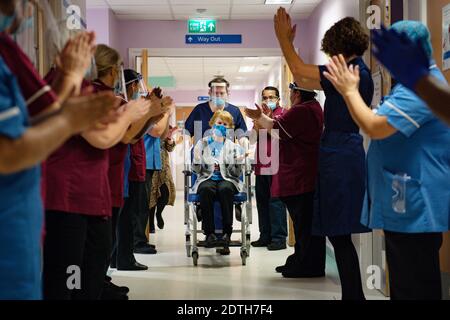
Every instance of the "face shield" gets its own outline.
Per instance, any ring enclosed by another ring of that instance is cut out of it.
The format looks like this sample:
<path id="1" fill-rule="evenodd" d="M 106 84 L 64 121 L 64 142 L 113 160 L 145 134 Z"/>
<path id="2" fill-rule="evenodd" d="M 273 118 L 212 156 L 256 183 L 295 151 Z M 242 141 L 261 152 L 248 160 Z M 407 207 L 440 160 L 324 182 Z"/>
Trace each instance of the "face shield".
<path id="1" fill-rule="evenodd" d="M 116 68 L 118 75 L 117 75 L 114 89 L 115 95 L 121 98 L 125 101 L 128 102 L 127 91 L 126 86 L 124 73 L 124 69 L 123 65 L 121 65 L 116 67 Z"/>
<path id="2" fill-rule="evenodd" d="M 140 97 L 147 97 L 149 94 L 148 90 L 142 75 L 138 73 L 138 77 L 127 82 L 124 84 L 127 86 L 135 82 L 139 83 L 138 84 L 138 91 L 136 95 Z"/>
<path id="3" fill-rule="evenodd" d="M 224 109 L 228 101 L 228 96 L 227 87 L 226 83 L 213 83 L 211 84 L 210 93 L 210 97 L 211 103 L 218 109 Z"/>
<path id="4" fill-rule="evenodd" d="M 36 67 L 37 58 L 36 49 L 36 41 L 37 33 L 36 29 L 37 5 L 36 1 L 21 0 L 15 1 L 15 7 L 13 15 L 9 17 L 8 27 L 4 30 L 8 32 L 22 50 L 29 58 Z"/>

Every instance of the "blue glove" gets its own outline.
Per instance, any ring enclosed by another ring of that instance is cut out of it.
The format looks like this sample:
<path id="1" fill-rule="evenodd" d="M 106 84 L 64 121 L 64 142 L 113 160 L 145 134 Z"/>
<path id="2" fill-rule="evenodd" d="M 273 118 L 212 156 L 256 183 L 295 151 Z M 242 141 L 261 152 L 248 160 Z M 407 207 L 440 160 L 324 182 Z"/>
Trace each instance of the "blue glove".
<path id="1" fill-rule="evenodd" d="M 429 70 L 430 62 L 422 46 L 419 42 L 415 43 L 408 38 L 405 34 L 401 34 L 392 29 L 388 30 L 382 25 L 381 30 L 372 32 L 372 41 L 374 45 L 372 51 L 375 57 L 379 60 L 381 64 L 385 66 L 396 80 L 411 90 L 414 90 L 419 80 L 429 74 Z"/>

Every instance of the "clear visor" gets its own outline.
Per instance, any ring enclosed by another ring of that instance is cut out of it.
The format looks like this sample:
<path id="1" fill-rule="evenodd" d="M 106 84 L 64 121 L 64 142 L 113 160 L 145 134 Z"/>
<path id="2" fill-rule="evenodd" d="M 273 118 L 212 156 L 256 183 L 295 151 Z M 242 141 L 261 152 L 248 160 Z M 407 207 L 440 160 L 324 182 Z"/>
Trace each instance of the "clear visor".
<path id="1" fill-rule="evenodd" d="M 15 41 L 18 45 L 29 58 L 35 66 L 37 62 L 36 43 L 36 26 L 37 6 L 35 2 L 26 0 L 20 0 L 16 1 L 15 8 L 15 20 L 11 26 L 9 32 Z"/>
<path id="2" fill-rule="evenodd" d="M 148 90 L 145 82 L 142 76 L 143 75 L 139 75 L 139 92 L 140 96 L 145 97 L 147 97 L 149 95 L 149 91 Z"/>
<path id="3" fill-rule="evenodd" d="M 136 82 L 138 83 L 138 92 L 139 96 L 143 97 L 147 97 L 149 94 L 147 87 L 143 78 L 142 75 L 139 74 L 137 79 L 134 79 L 127 82 L 124 84 L 127 86 Z"/>
<path id="4" fill-rule="evenodd" d="M 122 64 L 118 69 L 118 80 L 116 80 L 116 85 L 114 89 L 115 93 L 115 95 L 121 98 L 127 102 L 128 102 L 125 79 L 124 72 L 124 68 Z"/>
<path id="5" fill-rule="evenodd" d="M 218 108 L 224 108 L 227 102 L 228 102 L 228 98 L 227 87 L 225 83 L 213 83 L 210 90 L 211 94 L 211 100 L 212 104 L 216 106 Z"/>

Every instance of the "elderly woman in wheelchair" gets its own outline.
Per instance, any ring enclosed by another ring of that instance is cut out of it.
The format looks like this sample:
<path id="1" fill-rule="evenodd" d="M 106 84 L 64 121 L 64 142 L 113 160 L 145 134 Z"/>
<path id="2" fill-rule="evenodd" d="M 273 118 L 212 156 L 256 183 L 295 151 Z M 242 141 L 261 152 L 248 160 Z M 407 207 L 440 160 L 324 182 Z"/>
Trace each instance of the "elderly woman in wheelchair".
<path id="1" fill-rule="evenodd" d="M 217 111 L 210 121 L 211 130 L 209 136 L 203 138 L 195 145 L 194 152 L 194 159 L 192 169 L 198 176 L 192 190 L 199 195 L 203 230 L 206 236 L 205 245 L 206 248 L 213 248 L 217 246 L 222 246 L 228 248 L 232 232 L 233 218 L 233 199 L 235 194 L 243 191 L 244 186 L 240 179 L 243 172 L 243 166 L 245 159 L 245 155 L 243 149 L 237 144 L 227 137 L 227 130 L 234 129 L 233 119 L 230 113 L 226 111 Z M 217 199 L 220 203 L 222 215 L 223 236 L 220 242 L 215 234 L 214 211 L 214 203 Z"/>

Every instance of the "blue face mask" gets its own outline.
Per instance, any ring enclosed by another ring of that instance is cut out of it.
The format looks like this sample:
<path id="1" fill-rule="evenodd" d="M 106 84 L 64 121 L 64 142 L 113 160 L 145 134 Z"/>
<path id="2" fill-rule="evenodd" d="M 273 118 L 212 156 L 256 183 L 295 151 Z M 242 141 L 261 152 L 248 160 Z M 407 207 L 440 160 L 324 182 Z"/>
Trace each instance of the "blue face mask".
<path id="1" fill-rule="evenodd" d="M 221 107 L 225 106 L 225 100 L 223 98 L 217 97 L 212 97 L 211 100 L 215 106 L 216 105 L 217 107 Z"/>
<path id="2" fill-rule="evenodd" d="M 275 110 L 277 106 L 277 102 L 273 102 L 271 101 L 267 103 L 267 105 L 272 111 Z"/>
<path id="3" fill-rule="evenodd" d="M 132 100 L 136 100 L 140 99 L 141 96 L 139 92 L 135 92 L 132 97 Z"/>
<path id="4" fill-rule="evenodd" d="M 19 35 L 25 31 L 34 27 L 34 18 L 32 17 L 30 17 L 21 23 L 18 29 L 15 33 L 17 35 Z"/>
<path id="5" fill-rule="evenodd" d="M 222 137 L 226 137 L 227 128 L 223 125 L 215 125 L 213 126 L 214 132 L 215 134 Z"/>
<path id="6" fill-rule="evenodd" d="M 13 23 L 16 17 L 16 16 L 15 12 L 13 15 L 9 16 L 6 15 L 0 12 L 0 32 L 3 32 L 7 30 Z"/>

